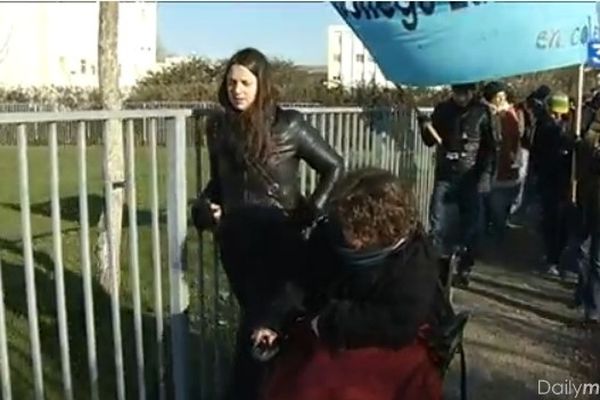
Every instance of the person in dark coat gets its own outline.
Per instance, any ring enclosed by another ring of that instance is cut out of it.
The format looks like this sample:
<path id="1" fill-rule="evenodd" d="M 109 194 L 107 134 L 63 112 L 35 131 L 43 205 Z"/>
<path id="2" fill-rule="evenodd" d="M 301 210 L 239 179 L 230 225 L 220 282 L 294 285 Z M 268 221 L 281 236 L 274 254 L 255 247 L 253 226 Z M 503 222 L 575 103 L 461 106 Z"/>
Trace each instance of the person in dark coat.
<path id="1" fill-rule="evenodd" d="M 538 188 L 542 212 L 542 224 L 541 228 L 545 249 L 548 272 L 554 275 L 559 275 L 559 263 L 561 254 L 567 243 L 567 212 L 571 197 L 571 182 L 572 152 L 574 144 L 574 136 L 569 123 L 562 117 L 569 112 L 568 96 L 557 93 L 550 97 L 548 104 L 548 112 L 539 114 L 532 152 L 532 160 L 538 180 Z"/>
<path id="2" fill-rule="evenodd" d="M 425 121 L 421 118 L 421 135 L 426 146 L 436 146 L 435 182 L 430 204 L 430 228 L 435 245 L 442 257 L 440 262 L 443 270 L 448 271 L 450 259 L 453 253 L 458 252 L 460 257 L 457 282 L 464 285 L 468 284 L 468 277 L 474 262 L 474 254 L 482 223 L 481 218 L 484 193 L 489 192 L 496 145 L 499 136 L 498 127 L 494 122 L 490 107 L 474 95 L 476 86 L 472 84 L 454 85 L 452 97 L 436 106 L 431 117 L 431 123 L 439 135 L 439 142 L 431 135 L 431 131 L 425 128 Z M 459 213 L 458 229 L 459 235 L 457 242 L 452 240 L 452 234 L 455 229 L 450 222 L 449 212 L 456 205 Z"/>
<path id="3" fill-rule="evenodd" d="M 256 400 L 258 387 L 265 367 L 250 355 L 254 326 L 263 316 L 264 302 L 276 296 L 286 279 L 286 264 L 280 265 L 280 270 L 265 270 L 259 259 L 252 263 L 246 262 L 256 256 L 267 259 L 281 256 L 282 247 L 274 245 L 258 247 L 260 255 L 252 247 L 260 237 L 258 232 L 247 232 L 245 224 L 257 226 L 256 218 L 278 219 L 289 227 L 280 235 L 291 243 L 319 216 L 335 183 L 343 174 L 343 160 L 327 143 L 316 129 L 307 123 L 299 112 L 278 107 L 270 64 L 264 55 L 256 49 L 248 48 L 235 53 L 227 64 L 218 95 L 223 111 L 215 113 L 207 122 L 207 139 L 210 162 L 210 180 L 198 197 L 192 209 L 192 218 L 197 230 L 215 229 L 224 269 L 240 306 L 241 320 L 238 333 L 232 380 L 227 398 L 233 400 Z M 307 198 L 302 195 L 298 178 L 299 164 L 303 160 L 318 173 L 319 182 L 312 194 Z M 288 251 L 295 254 L 292 243 Z"/>
<path id="4" fill-rule="evenodd" d="M 576 237 L 576 241 L 579 245 L 579 250 L 583 253 L 586 239 L 589 239 L 589 259 L 578 257 L 579 266 L 578 271 L 579 278 L 575 294 L 576 303 L 582 304 L 584 313 L 583 318 L 584 323 L 600 324 L 600 131 L 598 122 L 593 122 L 577 147 L 578 169 L 577 205 L 580 212 L 580 225 Z M 598 121 L 596 116 L 594 121 Z"/>
<path id="5" fill-rule="evenodd" d="M 332 198 L 329 210 L 329 221 L 312 236 L 309 245 L 313 268 L 313 284 L 306 287 L 306 319 L 291 330 L 286 345 L 282 350 L 264 387 L 263 400 L 441 400 L 442 379 L 436 356 L 428 344 L 427 338 L 437 327 L 435 307 L 438 301 L 439 255 L 421 225 L 411 188 L 387 171 L 370 168 L 351 172 L 341 181 Z"/>
<path id="6" fill-rule="evenodd" d="M 600 129 L 596 114 L 600 108 L 600 95 L 596 95 L 585 105 L 582 123 L 581 139 L 576 145 L 576 173 L 577 179 L 576 192 L 576 216 L 572 218 L 570 239 L 561 261 L 566 264 L 561 270 L 574 269 L 578 275 L 578 282 L 574 295 L 574 301 L 572 305 L 576 307 L 583 306 L 583 322 L 595 324 L 600 323 Z"/>

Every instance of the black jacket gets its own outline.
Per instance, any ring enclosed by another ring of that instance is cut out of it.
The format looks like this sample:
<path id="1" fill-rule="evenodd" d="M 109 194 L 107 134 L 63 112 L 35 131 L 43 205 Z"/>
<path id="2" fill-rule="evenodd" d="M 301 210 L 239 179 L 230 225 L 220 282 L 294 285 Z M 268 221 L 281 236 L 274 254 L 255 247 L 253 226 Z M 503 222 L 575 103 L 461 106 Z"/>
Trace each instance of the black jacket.
<path id="1" fill-rule="evenodd" d="M 551 185 L 553 188 L 557 188 L 564 197 L 568 196 L 569 191 L 572 161 L 572 152 L 575 145 L 575 138 L 568 125 L 562 121 L 556 121 L 548 114 L 544 114 L 538 120 L 531 155 L 532 166 L 545 186 Z"/>
<path id="2" fill-rule="evenodd" d="M 474 101 L 466 107 L 461 107 L 456 104 L 453 99 L 449 99 L 436 106 L 432 115 L 432 124 L 442 139 L 442 145 L 438 147 L 436 155 L 436 180 L 447 180 L 462 176 L 466 173 L 471 173 L 478 179 L 484 174 L 491 174 L 496 149 L 500 134 L 498 122 L 494 118 L 486 105 L 478 101 Z M 436 143 L 424 133 L 423 138 L 426 145 L 432 146 Z"/>
<path id="3" fill-rule="evenodd" d="M 364 256 L 363 252 L 351 253 L 349 259 L 337 247 L 344 241 L 338 225 L 328 222 L 319 226 L 308 242 L 304 241 L 281 213 L 271 207 L 241 207 L 224 216 L 218 231 L 224 266 L 233 290 L 239 301 L 246 323 L 253 329 L 260 326 L 269 328 L 284 334 L 297 317 L 304 316 L 310 318 L 319 315 L 318 329 L 322 340 L 333 349 L 373 346 L 399 348 L 414 340 L 420 326 L 428 322 L 434 329 L 438 291 L 438 256 L 429 239 L 421 235 L 414 235 L 395 251 L 377 250 L 368 267 L 355 267 L 354 260 Z"/>
<path id="4" fill-rule="evenodd" d="M 425 323 L 435 324 L 435 306 L 437 302 L 439 273 L 438 266 L 438 256 L 428 238 L 420 235 L 415 235 L 395 250 L 378 250 L 369 254 L 346 252 L 343 256 L 337 250 L 327 256 L 322 251 L 320 264 L 325 271 L 320 271 L 321 286 L 329 280 L 329 284 L 322 303 L 316 302 L 319 312 L 318 327 L 320 338 L 333 349 L 348 349 L 364 347 L 372 347 L 399 348 L 413 341 L 416 337 L 419 328 Z M 365 264 L 365 255 L 368 259 Z"/>
<path id="5" fill-rule="evenodd" d="M 600 107 L 600 94 L 596 94 L 593 98 L 583 105 L 580 137 L 575 146 L 576 155 L 577 191 L 577 200 L 580 205 L 585 207 L 587 213 L 593 210 L 596 215 L 600 215 L 600 135 L 599 126 L 596 120 L 596 115 Z"/>
<path id="6" fill-rule="evenodd" d="M 340 272 L 340 264 L 332 251 L 333 244 L 339 240 L 332 237 L 331 232 L 340 233 L 337 229 L 331 229 L 331 224 L 325 223 L 318 225 L 310 239 L 306 240 L 281 210 L 273 207 L 253 206 L 241 206 L 233 209 L 223 217 L 216 231 L 224 269 L 242 311 L 244 320 L 249 329 L 267 327 L 281 334 L 285 332 L 297 317 L 315 315 L 328 300 L 328 290 Z"/>
<path id="7" fill-rule="evenodd" d="M 577 174 L 577 200 L 580 205 L 584 205 L 587 212 L 594 212 L 594 215 L 600 215 L 600 131 L 593 129 L 589 129 L 583 136 L 582 140 L 576 146 L 577 164 L 576 168 Z"/>
<path id="8" fill-rule="evenodd" d="M 334 185 L 341 176 L 344 168 L 342 158 L 329 146 L 316 129 L 307 123 L 299 112 L 277 108 L 271 132 L 274 147 L 263 169 L 269 175 L 268 179 L 253 166 L 248 165 L 230 128 L 226 116 L 220 113 L 210 119 L 207 126 L 210 161 L 210 180 L 202 195 L 211 202 L 221 205 L 224 213 L 235 207 L 246 205 L 274 206 L 288 210 L 294 210 L 299 206 L 301 198 L 300 187 L 298 179 L 299 163 L 302 159 L 316 171 L 320 179 L 316 188 L 308 200 L 308 206 L 316 210 L 323 207 Z"/>

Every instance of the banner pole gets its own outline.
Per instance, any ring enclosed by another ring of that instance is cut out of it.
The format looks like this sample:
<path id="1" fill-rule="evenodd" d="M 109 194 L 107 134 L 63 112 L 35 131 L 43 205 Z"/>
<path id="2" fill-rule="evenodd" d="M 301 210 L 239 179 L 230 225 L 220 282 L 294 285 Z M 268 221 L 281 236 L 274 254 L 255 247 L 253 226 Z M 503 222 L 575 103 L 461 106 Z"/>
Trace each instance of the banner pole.
<path id="1" fill-rule="evenodd" d="M 584 64 L 580 64 L 578 70 L 578 76 L 577 99 L 575 121 L 575 137 L 579 138 L 581 134 L 582 114 L 583 89 L 584 81 Z M 574 149 L 572 156 L 571 181 L 572 179 L 572 200 L 575 204 L 576 200 L 577 185 L 576 162 L 576 152 Z"/>

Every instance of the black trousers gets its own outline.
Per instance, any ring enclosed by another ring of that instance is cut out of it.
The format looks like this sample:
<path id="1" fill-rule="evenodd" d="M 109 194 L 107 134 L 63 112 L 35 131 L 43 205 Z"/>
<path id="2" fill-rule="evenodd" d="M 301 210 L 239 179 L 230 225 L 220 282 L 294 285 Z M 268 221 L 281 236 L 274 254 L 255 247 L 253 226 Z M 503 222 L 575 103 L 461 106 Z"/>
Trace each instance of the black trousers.
<path id="1" fill-rule="evenodd" d="M 225 396 L 226 400 L 259 400 L 260 390 L 266 375 L 268 363 L 260 362 L 256 360 L 252 357 L 251 350 L 252 346 L 251 339 L 252 330 L 250 321 L 246 317 L 242 316 L 241 322 L 237 333 L 231 380 Z"/>
<path id="2" fill-rule="evenodd" d="M 564 193 L 567 189 L 558 184 L 550 178 L 540 179 L 539 191 L 542 215 L 542 235 L 548 264 L 559 264 L 561 254 L 567 244 L 568 237 L 567 226 L 567 213 L 569 206 L 567 199 L 565 199 Z"/>

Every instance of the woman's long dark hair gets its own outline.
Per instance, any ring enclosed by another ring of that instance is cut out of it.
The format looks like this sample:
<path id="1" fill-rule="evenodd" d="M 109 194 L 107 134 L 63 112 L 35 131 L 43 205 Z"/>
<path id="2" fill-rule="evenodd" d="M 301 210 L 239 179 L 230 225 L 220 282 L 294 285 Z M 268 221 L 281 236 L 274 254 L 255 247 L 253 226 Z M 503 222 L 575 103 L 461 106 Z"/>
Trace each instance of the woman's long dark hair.
<path id="1" fill-rule="evenodd" d="M 246 48 L 235 53 L 228 62 L 218 93 L 219 102 L 225 109 L 229 120 L 232 124 L 233 131 L 238 135 L 243 144 L 245 153 L 249 158 L 261 162 L 265 162 L 270 154 L 272 144 L 270 132 L 275 112 L 276 97 L 270 64 L 265 55 L 254 48 Z M 243 66 L 252 72 L 257 79 L 257 93 L 254 102 L 245 110 L 240 112 L 231 105 L 228 95 L 228 73 L 233 65 Z"/>

